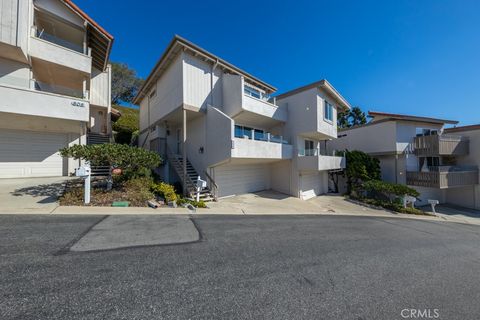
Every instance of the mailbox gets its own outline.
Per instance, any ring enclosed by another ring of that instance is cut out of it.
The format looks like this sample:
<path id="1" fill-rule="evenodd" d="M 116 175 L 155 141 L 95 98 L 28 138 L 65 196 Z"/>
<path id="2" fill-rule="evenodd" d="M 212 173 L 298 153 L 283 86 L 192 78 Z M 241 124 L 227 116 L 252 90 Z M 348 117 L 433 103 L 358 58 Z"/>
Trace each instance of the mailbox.
<path id="1" fill-rule="evenodd" d="M 90 203 L 90 198 L 91 178 L 91 169 L 89 165 L 90 164 L 87 164 L 76 169 L 75 174 L 78 177 L 80 177 L 84 179 L 84 201 L 85 205 Z"/>
<path id="2" fill-rule="evenodd" d="M 200 190 L 206 187 L 207 186 L 207 182 L 203 180 L 199 177 L 198 176 L 196 184 L 197 188 L 201 189 Z"/>
<path id="3" fill-rule="evenodd" d="M 201 179 L 199 175 L 196 182 L 197 191 L 196 195 L 196 199 L 197 203 L 200 199 L 200 192 L 207 186 L 207 182 Z"/>
<path id="4" fill-rule="evenodd" d="M 86 177 L 91 175 L 91 168 L 88 166 L 82 166 L 76 169 L 76 176 L 79 177 Z"/>

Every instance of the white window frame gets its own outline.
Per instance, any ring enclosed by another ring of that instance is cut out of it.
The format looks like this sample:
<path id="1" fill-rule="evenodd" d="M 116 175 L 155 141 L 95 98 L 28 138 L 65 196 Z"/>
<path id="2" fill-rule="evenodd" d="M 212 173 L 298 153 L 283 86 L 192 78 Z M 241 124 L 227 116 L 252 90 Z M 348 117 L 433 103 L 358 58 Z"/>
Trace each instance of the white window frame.
<path id="1" fill-rule="evenodd" d="M 323 109 L 324 119 L 325 121 L 331 124 L 333 124 L 334 118 L 334 108 L 332 104 L 331 104 L 326 100 L 324 100 L 324 111 Z M 329 117 L 326 116 L 329 114 L 331 118 L 330 120 Z"/>

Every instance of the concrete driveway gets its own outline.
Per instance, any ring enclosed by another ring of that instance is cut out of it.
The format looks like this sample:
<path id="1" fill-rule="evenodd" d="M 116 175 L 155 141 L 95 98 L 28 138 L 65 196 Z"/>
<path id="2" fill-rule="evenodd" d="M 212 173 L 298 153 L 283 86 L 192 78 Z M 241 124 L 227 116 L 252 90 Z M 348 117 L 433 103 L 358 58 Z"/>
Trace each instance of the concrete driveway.
<path id="1" fill-rule="evenodd" d="M 256 214 L 266 214 L 270 213 L 277 214 L 304 214 L 333 213 L 331 214 L 385 215 L 392 216 L 391 212 L 373 209 L 358 205 L 345 199 L 342 195 L 323 195 L 306 201 L 280 193 L 273 191 L 262 191 L 262 192 L 246 194 L 222 199 L 218 202 L 209 203 L 209 209 L 207 209 L 209 213 L 233 213 Z"/>
<path id="2" fill-rule="evenodd" d="M 462 223 L 466 223 L 471 224 L 480 225 L 480 211 L 472 209 L 451 205 L 444 204 L 442 205 L 437 205 L 435 209 L 436 211 L 436 215 L 441 218 L 445 220 Z M 432 213 L 430 205 L 422 208 L 427 212 Z"/>
<path id="3" fill-rule="evenodd" d="M 51 213 L 58 205 L 57 201 L 59 197 L 65 189 L 65 182 L 70 178 L 64 177 L 55 177 L 53 178 L 35 178 L 13 179 L 0 179 L 0 213 L 29 213 L 33 211 L 36 213 Z"/>

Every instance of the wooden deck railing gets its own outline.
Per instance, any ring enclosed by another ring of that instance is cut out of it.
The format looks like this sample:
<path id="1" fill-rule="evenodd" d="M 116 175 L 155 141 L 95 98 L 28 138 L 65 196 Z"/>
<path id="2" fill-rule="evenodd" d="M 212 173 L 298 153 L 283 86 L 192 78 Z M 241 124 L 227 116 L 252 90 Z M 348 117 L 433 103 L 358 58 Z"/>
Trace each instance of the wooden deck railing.
<path id="1" fill-rule="evenodd" d="M 463 171 L 459 170 L 453 171 L 446 171 L 440 170 L 436 171 L 422 172 L 407 171 L 407 185 L 423 187 L 438 188 L 443 189 L 452 187 L 469 186 L 479 184 L 479 169 L 467 168 Z"/>
<path id="2" fill-rule="evenodd" d="M 445 135 L 433 135 L 429 136 L 423 136 L 415 137 L 413 142 L 414 150 L 415 154 L 419 156 L 451 155 L 465 155 L 469 153 L 469 140 L 466 138 L 461 136 Z"/>

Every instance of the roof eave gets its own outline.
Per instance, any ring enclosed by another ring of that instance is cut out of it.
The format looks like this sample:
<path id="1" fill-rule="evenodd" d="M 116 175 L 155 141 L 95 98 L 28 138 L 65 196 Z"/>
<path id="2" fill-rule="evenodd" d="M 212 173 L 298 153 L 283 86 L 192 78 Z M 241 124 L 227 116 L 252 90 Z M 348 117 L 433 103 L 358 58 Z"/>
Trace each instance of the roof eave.
<path id="1" fill-rule="evenodd" d="M 414 116 L 400 114 L 396 114 L 386 113 L 382 112 L 368 111 L 368 117 L 374 118 L 376 116 L 381 116 L 386 117 L 397 120 L 414 121 L 430 123 L 441 124 L 451 124 L 455 125 L 459 123 L 459 121 L 454 120 L 442 119 L 426 117 Z"/>
<path id="2" fill-rule="evenodd" d="M 237 67 L 198 46 L 180 36 L 175 35 L 167 47 L 167 48 L 160 57 L 136 96 L 133 100 L 133 104 L 140 104 L 150 87 L 150 83 L 153 79 L 161 66 L 167 59 L 176 45 L 180 45 L 186 49 L 199 54 L 202 55 L 218 65 L 230 70 L 243 76 L 247 79 L 258 85 L 267 91 L 274 92 L 278 89 L 266 83 Z"/>

